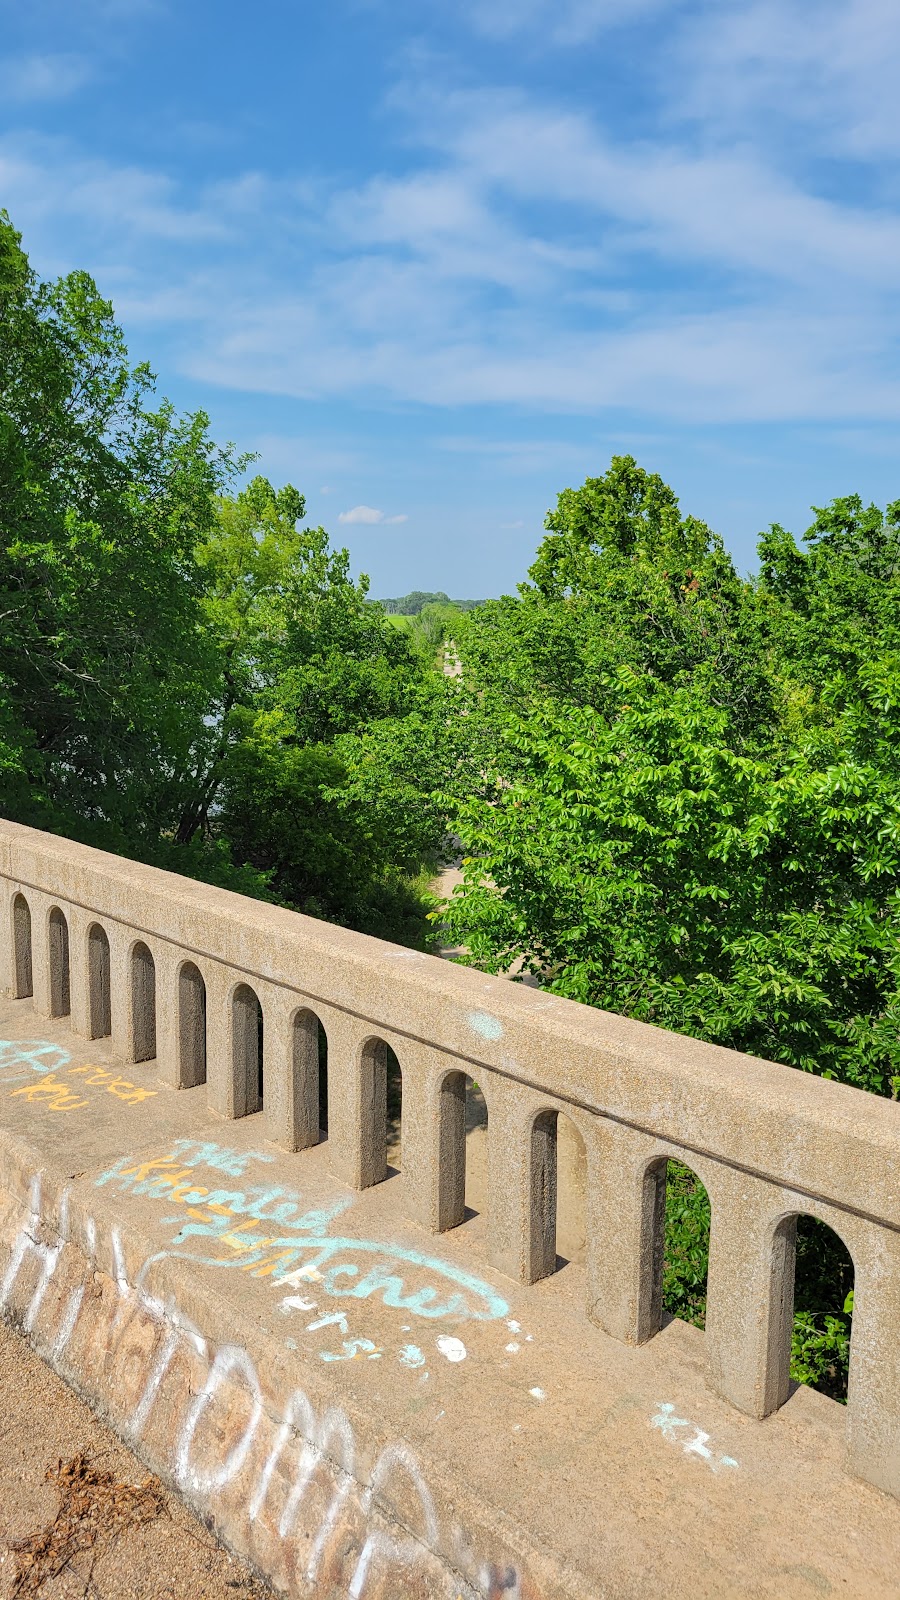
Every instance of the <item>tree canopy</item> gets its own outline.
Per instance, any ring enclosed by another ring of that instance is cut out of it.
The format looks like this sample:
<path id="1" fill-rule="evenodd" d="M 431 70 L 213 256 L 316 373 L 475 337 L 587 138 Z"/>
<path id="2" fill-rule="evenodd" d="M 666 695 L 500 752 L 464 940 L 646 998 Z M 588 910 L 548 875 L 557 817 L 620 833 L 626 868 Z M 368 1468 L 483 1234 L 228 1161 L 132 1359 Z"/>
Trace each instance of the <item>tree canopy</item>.
<path id="1" fill-rule="evenodd" d="M 376 747 L 403 746 L 406 724 L 440 692 L 439 676 L 368 596 L 367 580 L 352 580 L 347 552 L 331 548 L 324 529 L 303 526 L 303 494 L 258 477 L 235 489 L 249 459 L 212 443 L 203 412 L 180 417 L 166 401 L 156 403 L 148 368 L 130 365 L 121 329 L 90 277 L 77 271 L 50 285 L 36 279 L 8 217 L 0 217 L 0 518 L 5 535 L 0 560 L 0 768 L 7 814 L 392 937 L 431 940 L 420 873 L 432 866 L 441 827 L 426 837 L 416 807 L 366 802 L 358 736 L 370 730 Z M 385 756 L 378 770 L 389 781 L 391 762 Z"/>
<path id="2" fill-rule="evenodd" d="M 249 474 L 250 459 L 212 441 L 204 413 L 179 414 L 156 394 L 148 367 L 132 364 L 111 306 L 82 271 L 45 284 L 33 272 L 10 220 L 0 213 L 0 782 L 7 815 L 422 948 L 452 940 L 477 967 L 532 978 L 557 993 L 887 1095 L 900 1095 L 900 500 L 882 509 L 848 495 L 819 510 L 801 541 L 776 524 L 760 537 L 758 574 L 739 575 L 719 534 L 682 510 L 672 489 L 628 455 L 559 497 L 518 594 L 475 604 L 421 591 L 379 605 L 322 528 L 307 525 L 303 493 Z M 794 1373 L 841 1389 L 852 1297 L 844 1264 L 814 1230 L 801 1239 Z M 702 1319 L 708 1203 L 689 1173 L 674 1179 L 666 1304 L 681 1315 Z M 462 851 L 463 883 L 443 908 L 432 891 L 436 865 Z M 842 1287 L 839 1309 L 827 1307 L 828 1284 Z"/>

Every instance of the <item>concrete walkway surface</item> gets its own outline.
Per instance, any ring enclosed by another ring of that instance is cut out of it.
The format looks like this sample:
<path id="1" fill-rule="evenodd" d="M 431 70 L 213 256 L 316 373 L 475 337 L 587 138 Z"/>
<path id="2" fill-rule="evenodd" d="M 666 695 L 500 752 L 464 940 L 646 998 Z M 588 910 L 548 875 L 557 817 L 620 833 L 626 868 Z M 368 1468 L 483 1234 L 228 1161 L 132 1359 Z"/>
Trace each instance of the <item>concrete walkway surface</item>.
<path id="1" fill-rule="evenodd" d="M 634 1350 L 605 1337 L 584 1315 L 584 1269 L 573 1263 L 533 1288 L 522 1288 L 488 1268 L 481 1215 L 436 1238 L 404 1220 L 401 1173 L 358 1195 L 329 1176 L 327 1143 L 292 1156 L 266 1143 L 264 1114 L 224 1123 L 208 1113 L 204 1088 L 175 1092 L 156 1079 L 152 1064 L 122 1067 L 103 1040 L 87 1044 L 34 1014 L 29 1001 L 8 1001 L 0 1011 L 0 1293 L 4 1313 L 166 1481 L 276 1584 L 290 1594 L 370 1600 L 503 1600 L 606 1600 L 841 1597 L 894 1600 L 900 1595 L 900 1522 L 895 1501 L 844 1474 L 842 1407 L 802 1388 L 764 1424 L 743 1417 L 715 1395 L 705 1379 L 703 1334 L 674 1321 L 650 1345 Z"/>

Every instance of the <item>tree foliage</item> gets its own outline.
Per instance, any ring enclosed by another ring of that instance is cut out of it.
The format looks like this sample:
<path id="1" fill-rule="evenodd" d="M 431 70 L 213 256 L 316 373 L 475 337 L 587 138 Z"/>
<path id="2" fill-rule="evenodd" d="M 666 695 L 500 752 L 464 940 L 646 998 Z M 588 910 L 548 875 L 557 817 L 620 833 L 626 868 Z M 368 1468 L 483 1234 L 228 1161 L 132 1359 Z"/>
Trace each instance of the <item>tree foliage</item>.
<path id="1" fill-rule="evenodd" d="M 156 397 L 149 369 L 132 365 L 111 306 L 84 272 L 41 283 L 5 213 L 0 218 L 0 785 L 7 815 L 420 947 L 449 936 L 485 971 L 529 973 L 557 993 L 881 1093 L 900 1095 L 900 500 L 881 511 L 850 495 L 821 509 L 801 542 L 776 524 L 761 537 L 758 576 L 738 575 L 719 535 L 681 509 L 671 488 L 627 456 L 558 498 L 527 580 L 515 595 L 475 605 L 420 591 L 379 606 L 322 529 L 306 526 L 303 494 L 259 476 L 238 488 L 250 460 L 214 444 L 203 412 L 183 416 Z M 833 1238 L 817 1227 L 800 1232 L 794 1374 L 839 1394 L 845 1376 L 853 1277 Z M 704 1317 L 708 1200 L 687 1169 L 671 1174 L 665 1295 L 670 1309 L 695 1321 Z M 430 876 L 462 840 L 465 880 L 448 907 L 436 910 Z"/>
<path id="2" fill-rule="evenodd" d="M 436 674 L 350 575 L 347 552 L 331 550 L 324 529 L 301 527 L 305 500 L 290 484 L 278 489 L 259 476 L 235 494 L 233 481 L 247 461 L 213 445 L 203 413 L 182 417 L 155 399 L 148 369 L 132 366 L 112 310 L 85 273 L 73 273 L 53 285 L 39 282 L 7 217 L 0 218 L 0 517 L 5 534 L 0 560 L 0 766 L 6 814 L 390 936 L 426 942 L 428 899 L 418 879 L 444 829 L 428 834 L 401 790 L 393 804 L 367 805 L 359 738 L 369 730 L 382 751 L 394 725 L 402 748 L 407 717 L 422 717 Z M 384 757 L 378 770 L 389 784 L 393 763 Z"/>
<path id="3" fill-rule="evenodd" d="M 490 730 L 480 788 L 449 800 L 465 851 L 464 881 L 444 915 L 450 932 L 482 970 L 531 973 L 556 993 L 883 1094 L 900 1091 L 900 501 L 882 512 L 851 496 L 819 511 L 801 546 L 779 526 L 761 537 L 759 578 L 741 579 L 716 534 L 681 511 L 671 489 L 628 458 L 615 458 L 607 474 L 561 495 L 526 583 L 517 595 L 478 608 L 456 632 L 467 684 L 477 693 L 474 715 Z M 826 1285 L 839 1280 L 835 1241 L 817 1236 L 799 1263 L 795 1375 L 824 1374 L 835 1393 L 846 1379 L 846 1290 L 829 1306 Z M 670 1222 L 666 1304 L 694 1321 L 701 1317 L 705 1291 L 705 1198 L 684 1178 Z"/>

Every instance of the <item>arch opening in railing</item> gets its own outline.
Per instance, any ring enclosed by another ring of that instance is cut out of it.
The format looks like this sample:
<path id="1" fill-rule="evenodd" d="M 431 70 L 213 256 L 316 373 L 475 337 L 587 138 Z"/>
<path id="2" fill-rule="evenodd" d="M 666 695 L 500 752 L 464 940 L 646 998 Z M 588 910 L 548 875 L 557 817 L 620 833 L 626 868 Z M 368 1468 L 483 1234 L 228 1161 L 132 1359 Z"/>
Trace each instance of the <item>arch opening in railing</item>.
<path id="1" fill-rule="evenodd" d="M 93 923 L 87 932 L 89 1037 L 94 1039 L 110 1036 L 112 1030 L 110 945 L 107 934 L 99 923 Z"/>
<path id="2" fill-rule="evenodd" d="M 848 1396 L 848 1376 L 852 1361 L 852 1316 L 856 1273 L 852 1254 L 840 1235 L 819 1218 L 801 1211 L 781 1220 L 774 1239 L 776 1257 L 785 1252 L 784 1328 L 776 1346 L 781 1367 L 779 1388 L 786 1396 L 793 1382 L 808 1384 L 844 1403 Z"/>
<path id="3" fill-rule="evenodd" d="M 18 892 L 14 898 L 12 907 L 14 958 L 14 990 L 16 998 L 32 997 L 34 990 L 33 979 L 32 924 L 30 908 L 24 895 Z"/>
<path id="4" fill-rule="evenodd" d="M 61 908 L 54 906 L 49 913 L 48 925 L 50 996 L 50 1013 L 53 1018 L 69 1015 L 71 1010 L 70 989 L 70 960 L 68 922 Z"/>
<path id="5" fill-rule="evenodd" d="M 194 962 L 186 961 L 180 966 L 177 977 L 178 1031 L 178 1083 L 180 1088 L 192 1088 L 204 1084 L 207 1079 L 207 1018 L 206 987 L 202 974 Z"/>
<path id="6" fill-rule="evenodd" d="M 359 1075 L 360 1137 L 359 1187 L 364 1188 L 380 1183 L 400 1170 L 402 1162 L 402 1099 L 403 1095 L 402 1068 L 396 1053 L 384 1039 L 373 1036 L 365 1040 L 359 1054 L 357 1071 Z"/>
<path id="7" fill-rule="evenodd" d="M 640 1243 L 637 1270 L 637 1315 L 635 1327 L 636 1342 L 643 1343 L 658 1333 L 667 1317 L 676 1316 L 703 1329 L 705 1324 L 710 1228 L 710 1200 L 699 1174 L 679 1160 L 656 1156 L 644 1169 L 640 1189 Z"/>
<path id="8" fill-rule="evenodd" d="M 154 1059 L 156 1055 L 156 995 L 155 964 L 151 951 L 143 941 L 136 941 L 131 950 L 131 1040 L 132 1058 L 136 1063 Z"/>
<path id="9" fill-rule="evenodd" d="M 307 1007 L 300 1007 L 292 1018 L 291 1049 L 293 1124 L 286 1140 L 292 1150 L 306 1149 L 320 1142 L 327 1134 L 327 1040 L 324 1029 L 316 1013 Z"/>
<path id="10" fill-rule="evenodd" d="M 583 1259 L 586 1173 L 586 1153 L 583 1139 L 573 1120 L 553 1107 L 537 1113 L 531 1124 L 529 1149 L 530 1225 L 528 1281 L 535 1282 L 550 1275 L 573 1259 Z"/>
<path id="11" fill-rule="evenodd" d="M 660 1321 L 674 1316 L 701 1329 L 705 1328 L 711 1215 L 710 1199 L 705 1186 L 697 1172 L 682 1161 L 669 1159 L 664 1172 L 665 1197 L 663 1240 L 661 1258 Z"/>
<path id="12" fill-rule="evenodd" d="M 248 984 L 241 982 L 234 989 L 231 1001 L 232 1063 L 234 1079 L 234 1116 L 239 1117 L 255 1113 L 264 1107 L 264 1025 L 262 1008 L 255 992 Z"/>

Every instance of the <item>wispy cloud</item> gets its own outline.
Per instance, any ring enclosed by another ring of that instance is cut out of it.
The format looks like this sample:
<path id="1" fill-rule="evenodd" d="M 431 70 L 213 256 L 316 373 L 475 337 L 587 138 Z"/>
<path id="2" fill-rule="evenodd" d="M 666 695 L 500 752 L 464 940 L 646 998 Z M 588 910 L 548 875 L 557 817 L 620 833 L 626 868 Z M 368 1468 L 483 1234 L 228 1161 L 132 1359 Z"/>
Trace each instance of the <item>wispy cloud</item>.
<path id="1" fill-rule="evenodd" d="M 365 505 L 358 505 L 350 510 L 339 514 L 338 521 L 343 524 L 368 525 L 382 525 L 401 524 L 408 520 L 407 514 L 400 514 L 388 516 L 382 511 Z"/>
<path id="2" fill-rule="evenodd" d="M 22 104 L 67 98 L 86 85 L 95 75 L 90 61 L 82 54 L 61 52 L 12 56 L 0 64 L 0 95 L 7 103 Z"/>
<path id="3" fill-rule="evenodd" d="M 742 0 L 735 4 L 712 0 L 688 17 L 679 35 L 674 80 L 678 85 L 679 111 L 718 127 L 720 137 L 735 132 L 765 144 L 768 132 L 776 137 L 787 122 L 793 125 L 802 149 L 817 149 L 864 159 L 900 152 L 900 121 L 896 113 L 896 85 L 900 77 L 900 12 L 894 0 Z"/>
<path id="4" fill-rule="evenodd" d="M 11 215 L 37 225 L 49 220 L 68 229 L 71 221 L 96 237 L 97 230 L 113 241 L 120 256 L 127 253 L 130 241 L 214 241 L 229 236 L 229 218 L 212 204 L 186 204 L 175 180 L 164 174 L 79 156 L 64 140 L 10 135 L 0 140 L 0 187 Z M 175 286 L 170 283 L 162 293 L 171 295 Z"/>
<path id="5" fill-rule="evenodd" d="M 672 0 L 468 0 L 465 13 L 470 23 L 479 32 L 493 38 L 509 38 L 526 33 L 538 33 L 543 40 L 564 45 L 580 44 L 595 37 L 598 33 L 626 25 L 652 12 L 665 9 Z"/>
<path id="6" fill-rule="evenodd" d="M 10 138 L 0 145 L 0 185 L 15 220 L 104 272 L 131 327 L 166 331 L 181 373 L 226 388 L 308 399 L 337 397 L 443 406 L 486 405 L 564 412 L 620 410 L 686 420 L 883 420 L 900 417 L 899 320 L 895 291 L 900 219 L 887 204 L 844 198 L 816 166 L 740 134 L 738 110 L 731 121 L 704 111 L 717 70 L 756 80 L 754 106 L 767 104 L 779 73 L 830 72 L 848 119 L 861 106 L 872 53 L 900 51 L 900 23 L 880 0 L 847 0 L 863 37 L 829 68 L 811 27 L 809 0 L 784 0 L 784 48 L 774 46 L 770 0 L 723 1 L 696 42 L 694 69 L 682 71 L 683 115 L 669 109 L 638 137 L 611 130 L 597 113 L 533 93 L 488 88 L 453 92 L 425 79 L 396 91 L 390 109 L 408 139 L 407 169 L 350 181 L 250 170 L 189 190 L 166 173 L 87 160 L 63 143 Z M 553 14 L 570 24 L 617 25 L 643 9 L 636 4 L 570 5 Z M 554 465 L 560 445 L 523 441 L 488 446 L 504 466 Z M 679 26 L 672 48 L 683 49 L 699 11 L 670 2 L 658 8 Z M 375 526 L 402 519 L 360 504 L 341 514 L 341 522 Z M 834 42 L 843 38 L 840 4 L 822 0 L 822 31 Z M 306 469 L 339 482 L 345 464 L 315 459 Z M 537 26 L 544 6 L 535 0 L 516 11 Z M 500 29 L 504 7 L 496 0 L 481 19 Z M 289 439 L 274 451 L 286 464 L 294 447 Z"/>

